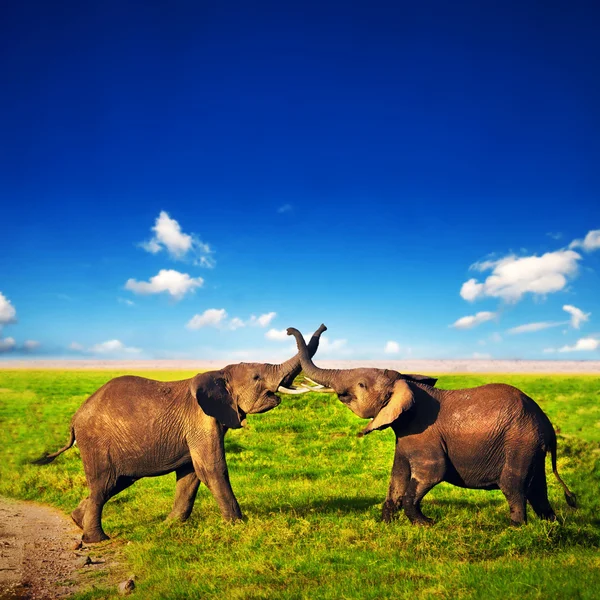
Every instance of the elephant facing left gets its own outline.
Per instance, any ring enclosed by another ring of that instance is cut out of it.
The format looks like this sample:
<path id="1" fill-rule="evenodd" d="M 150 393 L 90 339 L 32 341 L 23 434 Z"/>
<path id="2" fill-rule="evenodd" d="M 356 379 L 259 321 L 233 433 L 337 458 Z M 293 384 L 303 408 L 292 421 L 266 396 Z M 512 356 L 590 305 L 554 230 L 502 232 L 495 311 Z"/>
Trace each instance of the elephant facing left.
<path id="1" fill-rule="evenodd" d="M 184 521 L 190 516 L 200 482 L 207 486 L 218 504 L 223 518 L 229 521 L 241 520 L 242 514 L 230 484 L 224 448 L 224 435 L 229 428 L 242 428 L 247 414 L 262 413 L 279 406 L 280 400 L 275 391 L 298 391 L 288 389 L 301 369 L 299 355 L 281 364 L 240 363 L 180 381 L 162 382 L 134 376 L 118 377 L 108 382 L 88 398 L 71 419 L 70 441 L 63 449 L 38 459 L 34 464 L 48 464 L 77 442 L 82 458 L 89 494 L 71 514 L 73 520 L 83 531 L 83 542 L 94 543 L 108 539 L 101 522 L 103 506 L 108 500 L 141 478 L 176 472 L 175 502 L 169 517 Z M 317 351 L 321 333 L 325 329 L 322 325 L 313 335 L 308 346 L 311 356 Z"/>

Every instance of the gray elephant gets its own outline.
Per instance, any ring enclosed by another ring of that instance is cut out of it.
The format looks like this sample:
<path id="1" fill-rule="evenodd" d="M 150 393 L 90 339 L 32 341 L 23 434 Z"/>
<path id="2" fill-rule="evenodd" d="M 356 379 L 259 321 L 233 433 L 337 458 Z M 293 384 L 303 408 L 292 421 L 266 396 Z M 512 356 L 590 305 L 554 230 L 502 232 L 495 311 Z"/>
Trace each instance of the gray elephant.
<path id="1" fill-rule="evenodd" d="M 564 490 L 567 504 L 576 507 L 576 498 L 560 478 L 556 466 L 557 442 L 555 432 L 548 418 L 537 404 L 520 390 L 506 384 L 491 384 L 469 389 L 453 390 L 436 389 L 425 383 L 408 380 L 396 371 L 371 368 L 340 370 L 320 369 L 314 365 L 303 339 L 296 329 L 288 328 L 287 333 L 296 337 L 304 373 L 314 381 L 333 389 L 341 401 L 360 417 L 373 419 L 361 434 L 391 426 L 396 436 L 396 450 L 389 489 L 382 513 L 383 520 L 389 522 L 402 507 L 412 524 L 429 524 L 433 521 L 422 514 L 420 506 L 421 500 L 434 486 L 443 481 L 469 489 L 501 489 L 509 504 L 511 523 L 515 525 L 526 523 L 526 502 L 541 519 L 555 520 L 556 516 L 548 501 L 545 468 L 545 455 L 550 451 L 553 472 Z"/>
<path id="2" fill-rule="evenodd" d="M 101 517 L 104 503 L 140 478 L 162 475 L 175 471 L 177 480 L 174 506 L 169 517 L 185 521 L 191 513 L 200 482 L 205 483 L 218 503 L 223 518 L 232 521 L 242 519 L 242 514 L 230 484 L 224 449 L 224 435 L 228 428 L 241 428 L 245 423 L 246 414 L 263 413 L 279 405 L 280 400 L 275 391 L 299 391 L 288 389 L 301 370 L 299 356 L 278 365 L 244 363 L 227 366 L 221 370 L 198 374 L 193 378 L 179 381 L 163 382 L 132 376 L 119 377 L 111 380 L 89 397 L 72 418 L 70 439 L 65 448 L 36 460 L 34 464 L 47 464 L 72 446 L 76 440 L 79 447 L 90 493 L 71 514 L 73 520 L 83 531 L 83 542 L 92 543 L 108 539 L 102 528 Z M 317 351 L 321 333 L 326 328 L 320 327 L 312 337 L 307 352 L 310 357 Z"/>

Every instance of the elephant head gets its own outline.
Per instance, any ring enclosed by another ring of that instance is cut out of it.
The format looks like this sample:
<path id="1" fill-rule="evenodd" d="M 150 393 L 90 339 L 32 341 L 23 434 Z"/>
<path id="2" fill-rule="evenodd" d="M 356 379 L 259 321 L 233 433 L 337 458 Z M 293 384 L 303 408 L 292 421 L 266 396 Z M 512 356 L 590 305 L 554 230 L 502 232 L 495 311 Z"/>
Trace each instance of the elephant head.
<path id="1" fill-rule="evenodd" d="M 402 374 L 395 370 L 371 368 L 341 369 L 320 369 L 314 365 L 307 347 L 299 331 L 293 328 L 287 328 L 287 334 L 296 337 L 302 368 L 305 374 L 316 382 L 332 389 L 337 394 L 339 399 L 359 417 L 372 419 L 371 423 L 362 431 L 364 435 L 374 430 L 387 428 L 404 412 L 410 409 L 415 400 L 413 388 L 407 382 L 413 382 L 433 386 L 437 380 L 427 376 L 412 374 Z"/>
<path id="2" fill-rule="evenodd" d="M 241 428 L 245 423 L 245 415 L 250 414 L 262 413 L 277 407 L 281 401 L 275 392 L 290 393 L 298 393 L 309 391 L 308 389 L 296 390 L 290 389 L 295 377 L 302 371 L 299 354 L 280 364 L 250 363 L 240 363 L 227 366 L 220 370 L 199 374 L 190 380 L 190 391 L 197 400 L 204 412 L 229 428 Z M 310 359 L 317 350 L 321 333 L 327 329 L 323 325 L 316 330 L 307 347 L 300 333 L 306 354 Z"/>

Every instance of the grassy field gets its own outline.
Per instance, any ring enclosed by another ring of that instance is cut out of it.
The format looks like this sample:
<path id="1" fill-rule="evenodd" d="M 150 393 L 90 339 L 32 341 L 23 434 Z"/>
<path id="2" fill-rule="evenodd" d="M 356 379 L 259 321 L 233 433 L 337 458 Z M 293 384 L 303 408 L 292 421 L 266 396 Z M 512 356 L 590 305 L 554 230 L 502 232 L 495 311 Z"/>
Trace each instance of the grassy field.
<path id="1" fill-rule="evenodd" d="M 508 507 L 500 492 L 462 490 L 442 483 L 423 500 L 423 511 L 438 522 L 431 528 L 411 527 L 403 515 L 392 526 L 380 523 L 380 508 L 387 490 L 395 440 L 390 429 L 360 439 L 356 435 L 365 424 L 332 396 L 315 394 L 289 398 L 273 412 L 250 416 L 248 428 L 227 433 L 226 444 L 232 485 L 248 521 L 234 526 L 222 523 L 215 501 L 202 486 L 191 519 L 185 524 L 164 523 L 174 495 L 175 474 L 140 481 L 106 504 L 103 526 L 127 561 L 127 571 L 138 575 L 136 596 L 144 598 L 378 598 L 597 598 L 600 587 L 600 377 L 586 376 L 449 375 L 440 377 L 439 388 L 461 388 L 497 380 L 517 386 L 538 401 L 559 431 L 559 470 L 578 498 L 580 510 L 569 509 L 548 465 L 550 500 L 559 516 L 556 523 L 540 522 L 529 509 L 530 524 L 517 530 L 508 526 Z M 0 371 L 0 495 L 45 502 L 70 512 L 87 493 L 79 453 L 76 446 L 47 467 L 34 467 L 26 463 L 46 450 L 56 450 L 67 442 L 69 419 L 86 397 L 110 378 L 122 373 L 61 371 Z M 78 598 L 119 597 L 99 579 L 97 587 Z M 139 373 L 160 380 L 180 379 L 191 374 L 183 372 Z"/>

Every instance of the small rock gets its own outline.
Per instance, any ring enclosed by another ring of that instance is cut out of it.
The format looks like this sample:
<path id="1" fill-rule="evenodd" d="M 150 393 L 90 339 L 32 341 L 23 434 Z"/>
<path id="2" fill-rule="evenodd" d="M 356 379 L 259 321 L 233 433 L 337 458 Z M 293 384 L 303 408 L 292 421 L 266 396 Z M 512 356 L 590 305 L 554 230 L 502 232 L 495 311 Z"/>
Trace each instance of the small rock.
<path id="1" fill-rule="evenodd" d="M 77 565 L 79 569 L 80 568 L 88 566 L 92 564 L 92 561 L 89 555 L 86 556 L 81 558 L 77 561 Z"/>
<path id="2" fill-rule="evenodd" d="M 132 593 L 135 588 L 134 576 L 129 578 L 129 579 L 120 583 L 118 587 L 118 593 L 121 595 L 128 595 Z"/>

